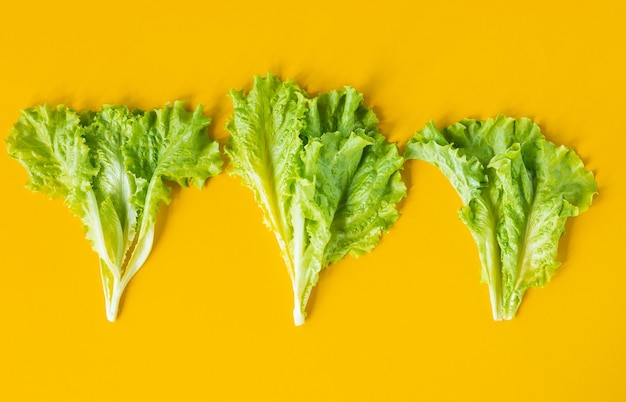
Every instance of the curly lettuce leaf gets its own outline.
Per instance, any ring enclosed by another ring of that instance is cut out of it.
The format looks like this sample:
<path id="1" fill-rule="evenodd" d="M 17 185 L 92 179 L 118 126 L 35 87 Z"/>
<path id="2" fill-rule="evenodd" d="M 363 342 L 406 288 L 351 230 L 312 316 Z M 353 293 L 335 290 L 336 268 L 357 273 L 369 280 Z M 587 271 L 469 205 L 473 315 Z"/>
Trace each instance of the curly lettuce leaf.
<path id="1" fill-rule="evenodd" d="M 185 111 L 184 102 L 175 102 L 173 106 L 142 113 L 136 116 L 123 148 L 126 168 L 142 186 L 132 199 L 141 206 L 143 212 L 138 220 L 138 233 L 135 239 L 135 247 L 127 262 L 121 283 L 122 290 L 145 262 L 152 248 L 157 214 L 161 203 L 169 204 L 171 187 L 167 182 L 175 182 L 184 188 L 193 185 L 201 190 L 209 177 L 219 174 L 223 163 L 221 157 L 218 143 L 210 139 L 206 128 L 211 120 L 203 115 L 203 110 L 201 104 L 192 112 Z"/>
<path id="2" fill-rule="evenodd" d="M 90 150 L 86 143 L 81 118 L 76 112 L 60 104 L 55 110 L 45 104 L 24 110 L 6 140 L 8 154 L 19 162 L 26 169 L 29 179 L 26 187 L 34 192 L 41 192 L 53 198 L 64 198 L 65 203 L 83 222 L 87 237 L 92 243 L 94 250 L 106 260 L 110 261 L 109 255 L 102 231 L 101 217 L 98 211 L 98 203 L 91 184 L 99 169 L 92 159 Z"/>
<path id="3" fill-rule="evenodd" d="M 395 144 L 387 143 L 376 127 L 377 119 L 373 112 L 363 105 L 361 94 L 351 88 L 322 95 L 311 100 L 292 80 L 284 82 L 269 74 L 266 78 L 256 77 L 251 91 L 246 95 L 242 92 L 231 91 L 235 113 L 226 126 L 232 137 L 227 151 L 233 166 L 232 173 L 242 177 L 243 183 L 252 189 L 259 204 L 264 212 L 266 223 L 276 236 L 291 279 L 294 293 L 294 321 L 298 326 L 304 323 L 306 307 L 310 293 L 322 269 L 350 254 L 357 256 L 371 250 L 377 243 L 382 233 L 399 217 L 395 205 L 407 192 L 398 172 L 403 162 Z"/>
<path id="4" fill-rule="evenodd" d="M 292 280 L 294 276 L 292 257 L 289 251 L 289 242 L 292 238 L 292 228 L 288 217 L 294 184 L 298 177 L 300 161 L 298 154 L 303 145 L 299 133 L 303 126 L 303 119 L 306 108 L 306 95 L 293 81 L 281 82 L 277 77 L 269 76 L 265 79 L 257 76 L 251 91 L 246 95 L 241 91 L 231 90 L 230 95 L 234 108 L 234 114 L 225 127 L 230 133 L 229 146 L 224 150 L 230 159 L 232 167 L 231 174 L 240 176 L 244 184 L 253 191 L 255 199 L 264 212 L 265 224 L 275 235 L 280 247 L 282 255 Z"/>
<path id="5" fill-rule="evenodd" d="M 148 112 L 131 112 L 125 106 L 107 105 L 97 112 L 86 112 L 80 115 L 64 106 L 58 106 L 54 111 L 47 105 L 24 110 L 7 141 L 8 153 L 26 168 L 30 178 L 28 186 L 31 190 L 45 193 L 52 197 L 63 197 L 70 208 L 83 222 L 88 239 L 99 256 L 108 319 L 113 322 L 117 317 L 120 299 L 129 281 L 143 264 L 151 251 L 158 208 L 162 202 L 169 202 L 170 187 L 164 180 L 175 181 L 184 186 L 194 183 L 200 188 L 209 176 L 219 173 L 222 164 L 217 143 L 208 138 L 206 127 L 211 121 L 203 115 L 200 106 L 193 113 L 187 112 L 180 101 L 171 106 Z"/>
<path id="6" fill-rule="evenodd" d="M 563 146 L 558 147 L 545 139 L 537 125 L 528 118 L 515 119 L 500 116 L 484 121 L 466 119 L 439 132 L 431 122 L 408 142 L 405 154 L 406 159 L 421 159 L 438 167 L 449 180 L 463 201 L 464 206 L 459 212 L 459 216 L 469 229 L 478 247 L 482 267 L 480 279 L 489 285 L 494 320 L 511 319 L 515 316 L 527 288 L 544 286 L 554 274 L 560 263 L 556 261 L 559 239 L 564 234 L 566 220 L 583 212 L 589 208 L 597 191 L 597 186 L 592 173 L 586 170 L 582 162 L 575 152 Z"/>

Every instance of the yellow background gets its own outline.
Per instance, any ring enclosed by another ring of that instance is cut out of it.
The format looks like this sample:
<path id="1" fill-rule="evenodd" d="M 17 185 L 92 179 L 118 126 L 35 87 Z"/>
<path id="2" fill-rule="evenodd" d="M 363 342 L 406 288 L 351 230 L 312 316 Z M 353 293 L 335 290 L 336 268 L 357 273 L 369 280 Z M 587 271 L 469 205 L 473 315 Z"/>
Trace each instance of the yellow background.
<path id="1" fill-rule="evenodd" d="M 574 148 L 596 176 L 601 191 L 589 211 L 570 221 L 560 247 L 561 269 L 546 288 L 529 290 L 515 321 L 492 322 L 487 286 L 478 282 L 479 260 L 472 238 L 455 214 L 461 203 L 444 176 L 424 162 L 409 161 L 403 173 L 410 192 L 401 206 L 402 217 L 372 253 L 357 260 L 350 257 L 324 271 L 308 307 L 309 317 L 303 327 L 292 326 L 291 286 L 273 237 L 263 225 L 261 212 L 237 178 L 219 175 L 203 190 L 175 191 L 173 202 L 160 213 L 158 239 L 150 258 L 128 287 L 118 322 L 106 322 L 97 258 L 84 237 L 80 223 L 60 201 L 25 190 L 26 171 L 0 151 L 0 401 L 176 400 L 203 401 L 416 401 L 626 401 L 626 218 L 626 100 L 626 11 L 621 1 L 474 1 L 290 2 L 207 1 L 139 2 L 113 0 L 105 2 L 10 1 L 0 6 L 0 138 L 6 138 L 21 109 L 41 103 L 64 103 L 80 110 L 118 102 L 141 108 L 161 107 L 165 102 L 181 98 L 193 106 L 201 102 L 213 120 L 210 135 L 225 140 L 224 125 L 233 108 L 225 95 L 230 88 L 250 89 L 253 75 L 268 71 L 297 80 L 311 95 L 350 84 L 362 92 L 381 120 L 382 132 L 401 145 L 431 118 L 441 127 L 464 117 L 485 118 L 500 113 L 534 118 L 551 141 Z"/>

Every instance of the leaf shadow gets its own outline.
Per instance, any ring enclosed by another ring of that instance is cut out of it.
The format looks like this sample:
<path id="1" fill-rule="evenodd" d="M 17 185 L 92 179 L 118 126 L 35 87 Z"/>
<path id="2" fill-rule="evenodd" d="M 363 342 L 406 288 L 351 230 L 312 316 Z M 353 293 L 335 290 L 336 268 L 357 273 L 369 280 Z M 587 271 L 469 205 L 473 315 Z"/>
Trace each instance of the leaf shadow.
<path id="1" fill-rule="evenodd" d="M 130 110 L 146 108 L 144 102 L 141 102 L 138 96 L 131 94 L 126 94 L 114 99 L 109 99 L 90 93 L 88 94 L 69 91 L 63 88 L 58 88 L 48 94 L 39 94 L 32 98 L 30 106 L 43 104 L 55 107 L 59 105 L 64 105 L 79 112 L 87 110 L 98 110 L 104 105 L 126 105 Z"/>

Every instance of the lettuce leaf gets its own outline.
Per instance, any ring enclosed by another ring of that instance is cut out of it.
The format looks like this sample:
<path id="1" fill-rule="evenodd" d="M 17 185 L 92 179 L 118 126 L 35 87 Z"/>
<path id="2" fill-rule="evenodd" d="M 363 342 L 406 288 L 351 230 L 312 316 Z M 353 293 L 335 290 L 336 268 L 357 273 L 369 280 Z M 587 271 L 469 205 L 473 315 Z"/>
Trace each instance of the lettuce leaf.
<path id="1" fill-rule="evenodd" d="M 232 174 L 240 176 L 244 184 L 252 190 L 256 200 L 264 212 L 265 223 L 275 235 L 292 281 L 294 296 L 294 321 L 297 326 L 303 324 L 306 314 L 305 309 L 311 291 L 323 268 L 342 259 L 348 254 L 359 256 L 373 249 L 378 242 L 382 232 L 388 230 L 398 217 L 396 204 L 407 192 L 398 170 L 404 165 L 396 145 L 386 141 L 376 128 L 378 121 L 374 113 L 363 105 L 362 95 L 351 88 L 331 92 L 312 99 L 291 80 L 284 82 L 269 74 L 266 78 L 255 77 L 253 88 L 247 95 L 240 91 L 230 91 L 235 113 L 226 125 L 231 137 L 226 151 L 232 163 Z"/>
<path id="2" fill-rule="evenodd" d="M 470 230 L 478 248 L 482 267 L 481 278 L 489 287 L 494 320 L 511 319 L 515 316 L 527 288 L 544 286 L 550 279 L 559 265 L 556 260 L 559 240 L 564 231 L 567 219 L 588 210 L 598 189 L 593 174 L 586 170 L 580 158 L 571 150 L 547 141 L 536 124 L 527 118 L 515 119 L 501 116 L 483 121 L 467 119 L 439 131 L 431 121 L 408 142 L 405 152 L 405 159 L 421 159 L 438 167 L 451 183 L 463 201 L 464 206 L 459 212 L 460 218 Z"/>
<path id="3" fill-rule="evenodd" d="M 132 112 L 123 106 L 107 105 L 97 112 L 78 113 L 62 105 L 53 109 L 48 106 L 39 106 L 24 110 L 7 140 L 8 153 L 25 167 L 29 176 L 27 187 L 33 191 L 45 193 L 52 197 L 62 197 L 70 209 L 82 220 L 86 234 L 100 258 L 100 268 L 105 297 L 107 318 L 114 322 L 118 313 L 120 298 L 129 281 L 145 262 L 152 248 L 157 213 L 160 204 L 169 202 L 170 185 L 165 181 L 174 181 L 183 186 L 194 184 L 201 189 L 208 177 L 220 173 L 222 164 L 218 144 L 209 139 L 206 128 L 211 119 L 204 117 L 200 106 L 193 112 L 187 112 L 182 102 L 177 102 L 172 106 L 147 112 L 139 111 Z"/>

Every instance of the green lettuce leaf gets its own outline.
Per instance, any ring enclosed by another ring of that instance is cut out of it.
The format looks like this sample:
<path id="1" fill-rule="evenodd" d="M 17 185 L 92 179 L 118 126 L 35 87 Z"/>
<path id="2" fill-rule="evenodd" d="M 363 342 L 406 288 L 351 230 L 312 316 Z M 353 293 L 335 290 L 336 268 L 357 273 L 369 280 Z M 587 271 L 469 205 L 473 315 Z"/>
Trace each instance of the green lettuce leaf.
<path id="1" fill-rule="evenodd" d="M 575 152 L 562 146 L 558 147 L 545 139 L 537 125 L 528 118 L 515 119 L 500 116 L 484 121 L 466 119 L 440 131 L 431 122 L 408 142 L 405 153 L 406 159 L 421 159 L 438 167 L 451 183 L 463 201 L 464 206 L 459 212 L 460 218 L 470 230 L 478 248 L 482 267 L 481 278 L 489 287 L 494 320 L 513 319 L 518 309 L 527 288 L 545 286 L 560 264 L 556 261 L 559 239 L 564 232 L 567 219 L 583 212 L 589 208 L 597 191 L 597 186 L 592 173 L 586 170 L 582 162 Z"/>
<path id="2" fill-rule="evenodd" d="M 403 162 L 395 144 L 388 143 L 376 128 L 377 119 L 373 112 L 364 106 L 361 94 L 349 87 L 311 99 L 292 81 L 283 82 L 269 74 L 266 78 L 255 77 L 253 88 L 246 96 L 242 91 L 230 91 L 235 113 L 226 126 L 232 137 L 226 150 L 232 162 L 232 173 L 241 177 L 244 184 L 251 188 L 259 205 L 263 209 L 266 223 L 276 236 L 291 279 L 294 293 L 294 321 L 297 326 L 303 324 L 306 314 L 305 310 L 311 290 L 318 280 L 319 272 L 330 264 L 341 260 L 348 254 L 359 256 L 375 247 L 383 231 L 388 230 L 398 217 L 396 203 L 407 193 L 399 172 Z"/>
<path id="3" fill-rule="evenodd" d="M 200 189 L 208 177 L 219 173 L 222 165 L 218 145 L 208 138 L 206 127 L 211 121 L 203 115 L 200 105 L 194 112 L 187 112 L 182 102 L 177 102 L 172 106 L 147 112 L 139 111 L 130 112 L 125 106 L 106 105 L 98 113 L 86 112 L 80 115 L 64 106 L 59 106 L 54 110 L 45 105 L 24 110 L 7 140 L 8 153 L 25 167 L 29 175 L 27 187 L 34 191 L 45 193 L 52 197 L 63 197 L 70 208 L 83 222 L 86 234 L 99 256 L 108 319 L 113 322 L 117 317 L 120 299 L 129 281 L 145 262 L 152 248 L 157 213 L 160 203 L 169 202 L 170 185 L 165 181 L 174 181 L 183 186 L 194 184 Z"/>

